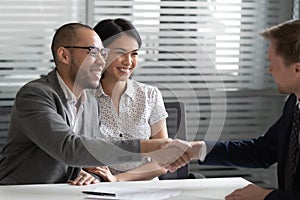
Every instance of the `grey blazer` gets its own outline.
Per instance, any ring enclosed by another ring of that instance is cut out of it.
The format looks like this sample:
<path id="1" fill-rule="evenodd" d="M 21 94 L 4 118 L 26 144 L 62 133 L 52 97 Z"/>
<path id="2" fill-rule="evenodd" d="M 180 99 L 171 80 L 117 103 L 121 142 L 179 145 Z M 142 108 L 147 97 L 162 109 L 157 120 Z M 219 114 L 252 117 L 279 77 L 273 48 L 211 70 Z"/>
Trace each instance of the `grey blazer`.
<path id="1" fill-rule="evenodd" d="M 116 141 L 111 142 L 96 138 L 99 132 L 98 108 L 97 103 L 92 94 L 87 92 L 87 99 L 82 116 L 82 124 L 77 135 L 73 132 L 69 125 L 69 119 L 66 107 L 66 100 L 57 78 L 55 69 L 46 76 L 28 83 L 20 89 L 16 96 L 15 103 L 12 111 L 9 129 L 7 139 L 7 143 L 3 149 L 3 157 L 0 161 L 0 184 L 27 184 L 50 183 L 63 183 L 70 179 L 76 177 L 79 171 L 76 167 L 108 165 L 115 164 L 126 161 L 141 161 L 139 153 L 140 149 L 140 140 Z"/>

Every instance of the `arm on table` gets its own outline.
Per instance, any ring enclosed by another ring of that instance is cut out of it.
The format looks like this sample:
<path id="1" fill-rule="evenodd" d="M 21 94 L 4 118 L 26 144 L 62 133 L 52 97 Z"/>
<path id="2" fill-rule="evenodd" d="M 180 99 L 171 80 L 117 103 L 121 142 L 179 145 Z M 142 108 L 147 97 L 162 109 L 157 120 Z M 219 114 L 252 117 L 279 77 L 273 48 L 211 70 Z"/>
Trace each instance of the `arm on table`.
<path id="1" fill-rule="evenodd" d="M 165 171 L 168 171 L 161 167 L 156 163 L 155 162 L 151 162 L 143 165 L 134 169 L 117 175 L 113 175 L 110 170 L 107 166 L 92 168 L 86 170 L 97 175 L 104 179 L 106 181 L 112 182 L 129 181 L 149 180 L 160 175 L 167 172 Z"/>

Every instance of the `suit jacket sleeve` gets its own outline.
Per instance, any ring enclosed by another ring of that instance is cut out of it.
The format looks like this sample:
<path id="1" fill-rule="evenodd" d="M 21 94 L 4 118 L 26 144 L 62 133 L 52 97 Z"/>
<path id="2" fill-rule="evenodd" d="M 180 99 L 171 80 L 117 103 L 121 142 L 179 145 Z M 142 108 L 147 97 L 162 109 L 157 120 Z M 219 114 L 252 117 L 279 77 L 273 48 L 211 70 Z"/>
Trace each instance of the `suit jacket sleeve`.
<path id="1" fill-rule="evenodd" d="M 299 200 L 300 198 L 300 191 L 289 191 L 278 189 L 279 190 L 275 190 L 270 193 L 269 194 L 265 199 L 266 200 L 286 200 L 284 199 L 293 200 Z"/>
<path id="2" fill-rule="evenodd" d="M 96 139 L 95 136 L 98 132 L 97 117 L 98 119 L 97 108 L 97 104 L 94 99 L 90 99 L 85 106 L 85 115 L 90 117 L 85 120 L 85 132 L 78 135 L 75 134 L 67 123 L 66 116 L 62 100 L 56 92 L 46 84 L 33 82 L 23 87 L 17 94 L 15 105 L 16 113 L 18 120 L 20 120 L 21 127 L 19 127 L 31 141 L 48 154 L 57 160 L 62 162 L 70 166 L 90 166 L 109 165 L 127 161 L 141 161 L 140 152 L 139 140 L 119 141 L 111 142 L 100 139 Z"/>

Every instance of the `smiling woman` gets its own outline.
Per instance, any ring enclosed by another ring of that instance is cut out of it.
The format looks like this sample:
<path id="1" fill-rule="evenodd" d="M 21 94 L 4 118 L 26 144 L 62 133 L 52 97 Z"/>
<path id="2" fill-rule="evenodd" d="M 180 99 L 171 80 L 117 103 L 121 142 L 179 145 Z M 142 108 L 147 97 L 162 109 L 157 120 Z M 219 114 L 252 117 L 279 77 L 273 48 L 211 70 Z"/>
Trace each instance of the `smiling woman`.
<path id="1" fill-rule="evenodd" d="M 254 1 L 238 0 L 203 0 L 199 1 L 191 0 L 179 1 L 157 0 L 130 0 L 126 1 L 94 0 L 89 24 L 94 24 L 104 18 L 113 18 L 124 16 L 133 23 L 141 35 L 143 45 L 140 51 L 138 68 L 134 71 L 134 79 L 141 82 L 158 87 L 161 92 L 165 102 L 177 99 L 185 103 L 187 116 L 188 140 L 205 139 L 211 129 L 212 135 L 217 132 L 217 128 L 222 126 L 222 114 L 226 112 L 226 119 L 222 131 L 222 139 L 229 138 L 233 139 L 252 138 L 256 137 L 267 129 L 269 124 L 276 120 L 276 115 L 281 113 L 282 103 L 285 97 L 277 94 L 276 87 L 272 78 L 266 71 L 268 64 L 266 57 L 267 46 L 265 41 L 257 33 L 264 28 L 292 18 L 293 12 L 298 20 L 299 0 Z M 202 167 L 203 171 L 206 177 L 222 176 L 229 173 L 234 176 L 245 174 L 258 184 L 268 187 L 276 187 L 276 181 L 274 169 L 268 172 L 255 170 Z M 193 162 L 190 168 L 193 173 L 199 172 Z M 222 93 L 226 89 L 226 103 Z M 212 106 L 216 107 L 214 112 Z M 219 74 L 222 80 L 218 78 Z"/>
<path id="2" fill-rule="evenodd" d="M 106 62 L 106 68 L 101 78 L 101 83 L 96 92 L 96 97 L 100 110 L 101 125 L 99 132 L 99 137 L 111 140 L 138 139 L 147 139 L 167 138 L 166 120 L 167 114 L 160 91 L 155 87 L 143 84 L 130 79 L 131 75 L 137 67 L 138 61 L 138 52 L 142 44 L 139 34 L 130 22 L 124 19 L 117 19 L 113 20 L 110 19 L 99 22 L 94 29 L 102 40 L 105 48 L 109 48 L 110 52 Z M 141 180 L 152 179 L 163 174 L 167 171 L 153 162 L 146 161 L 140 162 L 125 163 L 118 165 L 84 169 L 100 176 L 106 181 L 118 181 Z"/>

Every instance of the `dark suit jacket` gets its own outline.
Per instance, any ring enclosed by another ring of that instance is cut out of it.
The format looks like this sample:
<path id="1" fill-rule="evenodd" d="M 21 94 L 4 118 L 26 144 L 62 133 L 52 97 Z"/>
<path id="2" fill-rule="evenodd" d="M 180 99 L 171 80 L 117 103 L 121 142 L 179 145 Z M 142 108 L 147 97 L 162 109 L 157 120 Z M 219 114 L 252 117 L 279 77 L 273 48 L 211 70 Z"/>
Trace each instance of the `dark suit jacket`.
<path id="1" fill-rule="evenodd" d="M 96 100 L 93 95 L 87 92 L 87 101 L 84 105 L 84 110 L 82 116 L 82 123 L 79 129 L 78 133 L 74 133 L 69 123 L 70 119 L 67 107 L 67 101 L 57 79 L 56 70 L 54 70 L 46 76 L 42 78 L 31 82 L 22 87 L 16 97 L 11 116 L 10 125 L 7 138 L 7 143 L 3 149 L 3 157 L 0 162 L 0 184 L 27 184 L 50 183 L 63 183 L 77 175 L 79 169 L 74 167 L 109 165 L 126 161 L 140 161 L 141 157 L 137 154 L 128 153 L 131 152 L 139 152 L 140 148 L 139 144 L 139 140 L 129 141 L 113 141 L 113 143 L 100 139 L 95 139 L 99 132 L 98 108 Z"/>
<path id="2" fill-rule="evenodd" d="M 290 135 L 293 117 L 293 112 L 297 100 L 295 95 L 291 94 L 285 104 L 282 115 L 274 125 L 262 136 L 256 139 L 250 140 L 231 142 L 232 141 L 224 142 L 217 142 L 210 152 L 208 154 L 204 162 L 202 164 L 199 160 L 199 164 L 216 165 L 235 166 L 255 168 L 267 168 L 277 162 L 278 166 L 277 175 L 278 173 L 278 189 L 270 193 L 265 199 L 270 200 L 281 200 L 286 199 L 293 200 L 300 199 L 300 166 L 298 162 L 296 173 L 296 181 L 293 192 L 284 190 L 285 186 L 284 176 L 285 172 L 285 164 L 288 153 L 289 134 Z M 208 147 L 213 144 L 211 142 L 207 142 Z"/>

